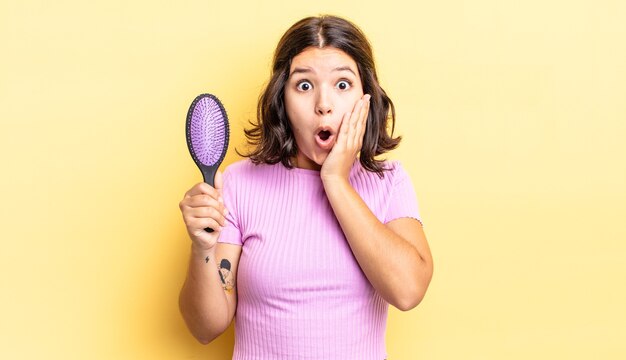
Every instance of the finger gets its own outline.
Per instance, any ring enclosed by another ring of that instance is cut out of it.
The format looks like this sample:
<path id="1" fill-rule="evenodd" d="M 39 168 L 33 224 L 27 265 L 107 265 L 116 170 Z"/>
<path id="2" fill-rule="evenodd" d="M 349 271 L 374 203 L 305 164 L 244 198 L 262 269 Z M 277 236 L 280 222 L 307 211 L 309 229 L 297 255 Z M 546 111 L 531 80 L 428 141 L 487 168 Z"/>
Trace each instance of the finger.
<path id="1" fill-rule="evenodd" d="M 188 220 L 191 222 L 198 219 L 212 219 L 219 223 L 219 224 L 223 226 L 226 220 L 224 212 L 214 208 L 192 208 L 187 213 Z"/>
<path id="2" fill-rule="evenodd" d="M 198 190 L 195 189 L 197 185 L 198 186 L 197 184 L 185 192 L 183 199 L 184 199 L 188 198 L 192 196 L 196 193 L 198 193 Z"/>
<path id="3" fill-rule="evenodd" d="M 363 100 L 359 99 L 355 105 L 352 115 L 350 119 L 350 125 L 348 135 L 348 139 L 346 140 L 348 148 L 352 149 L 355 144 L 355 140 L 354 142 L 355 136 L 356 128 L 362 112 Z"/>
<path id="4" fill-rule="evenodd" d="M 213 208 L 196 208 L 188 210 L 185 214 L 185 219 L 187 224 L 189 224 L 200 219 L 212 219 L 221 224 L 222 225 L 225 223 L 226 219 L 223 212 Z"/>
<path id="5" fill-rule="evenodd" d="M 184 203 L 185 207 L 189 208 L 202 207 L 208 207 L 221 208 L 225 205 L 219 201 L 219 197 L 217 198 L 210 195 L 202 194 L 200 195 L 196 195 L 192 197 L 185 200 Z"/>
<path id="6" fill-rule="evenodd" d="M 192 197 L 200 195 L 206 195 L 216 199 L 219 199 L 220 195 L 218 191 L 213 187 L 206 183 L 203 182 L 196 185 L 191 189 L 189 193 L 191 198 Z"/>
<path id="7" fill-rule="evenodd" d="M 190 228 L 195 229 L 193 232 L 195 236 L 199 236 L 204 234 L 201 232 L 207 232 L 203 229 L 210 228 L 217 232 L 221 231 L 222 227 L 214 219 L 208 218 L 200 218 L 190 223 Z"/>
<path id="8" fill-rule="evenodd" d="M 185 193 L 185 197 L 190 197 L 198 194 L 202 194 L 203 192 L 202 188 L 204 183 L 203 182 L 195 184 L 191 189 L 190 189 Z"/>
<path id="9" fill-rule="evenodd" d="M 361 115 L 363 108 L 363 99 L 359 99 L 359 100 L 355 106 L 350 123 L 352 129 L 355 129 L 357 125 Z"/>
<path id="10" fill-rule="evenodd" d="M 351 117 L 352 113 L 353 112 L 349 112 L 344 114 L 340 127 L 339 134 L 336 141 L 336 145 L 339 144 L 345 144 L 348 137 L 349 125 L 349 121 Z"/>
<path id="11" fill-rule="evenodd" d="M 201 207 L 205 207 L 222 208 L 224 205 L 217 199 L 208 195 L 198 195 L 194 196 L 186 201 L 186 206 L 192 208 Z"/>
<path id="12" fill-rule="evenodd" d="M 356 119 L 357 123 L 357 125 L 363 121 L 364 117 L 366 117 L 369 109 L 369 103 L 370 95 L 366 93 L 362 99 L 361 109 L 360 110 L 358 119 Z"/>
<path id="13" fill-rule="evenodd" d="M 223 184 L 223 179 L 221 171 L 217 170 L 214 180 L 215 185 L 215 189 L 220 193 L 220 196 L 222 194 Z"/>
<path id="14" fill-rule="evenodd" d="M 357 149 L 360 149 L 363 139 L 366 127 L 366 123 L 368 116 L 369 112 L 370 100 L 370 95 L 366 95 L 364 105 L 361 112 L 355 131 L 355 135 L 354 142 L 356 145 Z"/>

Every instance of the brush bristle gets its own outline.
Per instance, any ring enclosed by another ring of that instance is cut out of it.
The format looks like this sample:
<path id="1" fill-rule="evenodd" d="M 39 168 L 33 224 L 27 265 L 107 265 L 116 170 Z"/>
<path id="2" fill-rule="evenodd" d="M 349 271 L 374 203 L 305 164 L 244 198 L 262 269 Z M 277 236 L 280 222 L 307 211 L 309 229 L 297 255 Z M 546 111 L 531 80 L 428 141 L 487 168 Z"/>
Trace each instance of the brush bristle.
<path id="1" fill-rule="evenodd" d="M 191 145 L 197 159 L 203 164 L 207 166 L 213 166 L 220 160 L 223 151 L 227 136 L 224 115 L 220 106 L 215 100 L 209 97 L 202 97 L 196 104 L 193 111 L 190 123 L 190 131 Z"/>

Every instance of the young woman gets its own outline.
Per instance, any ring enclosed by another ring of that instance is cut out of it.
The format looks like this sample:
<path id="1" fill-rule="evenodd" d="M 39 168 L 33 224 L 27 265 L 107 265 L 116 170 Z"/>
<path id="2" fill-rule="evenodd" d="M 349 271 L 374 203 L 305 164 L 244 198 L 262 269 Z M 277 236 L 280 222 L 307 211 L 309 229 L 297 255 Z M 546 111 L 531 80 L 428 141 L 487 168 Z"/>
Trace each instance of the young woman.
<path id="1" fill-rule="evenodd" d="M 362 32 L 351 22 L 333 15 L 301 19 L 283 35 L 276 49 L 270 81 L 259 99 L 257 121 L 245 132 L 252 149 L 245 159 L 228 166 L 223 174 L 216 174 L 215 189 L 204 183 L 195 184 L 179 204 L 191 241 L 191 253 L 187 278 L 180 294 L 180 310 L 191 332 L 200 342 L 207 344 L 226 330 L 235 318 L 235 340 L 234 359 L 386 359 L 385 335 L 388 304 L 406 312 L 420 303 L 432 278 L 433 262 L 421 224 L 416 196 L 409 177 L 400 164 L 374 158 L 398 146 L 400 140 L 387 133 L 388 120 L 395 124 L 394 106 L 378 83 L 371 47 Z M 216 229 L 212 234 L 203 230 L 208 227 Z"/>

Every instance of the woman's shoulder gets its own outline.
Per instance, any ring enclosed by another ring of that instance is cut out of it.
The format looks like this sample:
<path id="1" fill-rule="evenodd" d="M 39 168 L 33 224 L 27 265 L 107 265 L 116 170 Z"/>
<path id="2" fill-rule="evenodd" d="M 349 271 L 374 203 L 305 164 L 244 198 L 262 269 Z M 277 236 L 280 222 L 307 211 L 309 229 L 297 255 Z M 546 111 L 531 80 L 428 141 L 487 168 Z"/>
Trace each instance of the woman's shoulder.
<path id="1" fill-rule="evenodd" d="M 379 179 L 382 181 L 394 181 L 399 176 L 403 176 L 407 173 L 399 160 L 385 160 L 380 164 L 384 170 L 382 179 L 376 172 L 369 171 L 362 166 L 358 160 L 352 170 L 353 176 L 364 177 L 362 176 L 368 177 L 374 179 Z"/>
<path id="2" fill-rule="evenodd" d="M 224 176 L 229 177 L 248 177 L 261 176 L 265 175 L 267 171 L 272 171 L 276 166 L 281 164 L 270 165 L 261 163 L 262 164 L 255 164 L 248 158 L 244 158 L 227 165 L 224 171 Z"/>
<path id="3" fill-rule="evenodd" d="M 398 160 L 386 160 L 383 162 L 383 166 L 391 172 L 395 172 L 404 170 L 403 169 L 401 162 Z"/>
<path id="4" fill-rule="evenodd" d="M 244 171 L 246 171 L 246 168 L 250 166 L 252 164 L 250 160 L 251 159 L 246 158 L 245 159 L 241 159 L 227 165 L 224 171 L 224 173 L 238 173 Z"/>
<path id="5" fill-rule="evenodd" d="M 254 169 L 252 167 L 255 165 L 247 158 L 243 158 L 245 159 L 238 160 L 234 162 L 227 165 L 224 171 L 224 177 L 239 177 L 247 174 Z"/>

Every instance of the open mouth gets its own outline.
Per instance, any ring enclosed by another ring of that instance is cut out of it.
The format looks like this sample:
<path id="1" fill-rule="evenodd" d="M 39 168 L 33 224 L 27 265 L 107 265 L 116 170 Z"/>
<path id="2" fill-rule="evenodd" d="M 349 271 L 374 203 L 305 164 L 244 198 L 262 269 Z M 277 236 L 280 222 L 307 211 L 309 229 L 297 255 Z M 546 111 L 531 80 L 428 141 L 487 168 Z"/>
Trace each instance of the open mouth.
<path id="1" fill-rule="evenodd" d="M 331 149 L 334 144 L 334 137 L 333 133 L 329 130 L 321 130 L 315 135 L 316 141 L 319 147 L 325 150 L 327 150 Z"/>
<path id="2" fill-rule="evenodd" d="M 328 130 L 323 130 L 319 132 L 318 135 L 321 140 L 324 141 L 328 140 L 330 138 L 331 134 Z"/>

